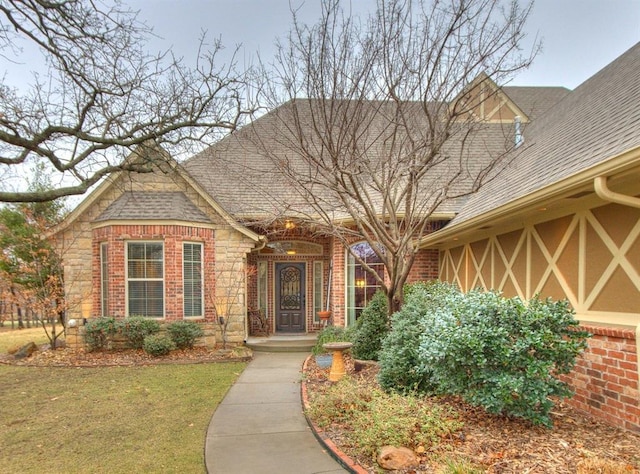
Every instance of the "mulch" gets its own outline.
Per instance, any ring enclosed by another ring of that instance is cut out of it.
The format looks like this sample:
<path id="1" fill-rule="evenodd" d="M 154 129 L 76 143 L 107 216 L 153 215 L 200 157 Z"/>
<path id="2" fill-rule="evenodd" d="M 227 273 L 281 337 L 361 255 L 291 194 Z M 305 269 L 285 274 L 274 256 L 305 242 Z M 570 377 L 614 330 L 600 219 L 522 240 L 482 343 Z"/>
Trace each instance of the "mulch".
<path id="1" fill-rule="evenodd" d="M 231 349 L 211 349 L 204 347 L 194 347 L 193 349 L 181 350 L 175 350 L 164 356 L 155 357 L 141 350 L 131 350 L 95 351 L 89 352 L 82 350 L 74 350 L 67 348 L 62 348 L 55 350 L 41 350 L 36 352 L 28 358 L 16 359 L 11 354 L 0 354 L 0 363 L 22 366 L 71 367 L 131 366 L 153 365 L 164 364 L 185 364 L 238 361 L 247 361 L 251 359 L 251 351 L 242 347 Z"/>
<path id="2" fill-rule="evenodd" d="M 443 459 L 465 460 L 483 472 L 500 474 L 513 473 L 561 473 L 596 473 L 611 474 L 640 472 L 640 437 L 634 433 L 613 427 L 575 409 L 566 403 L 558 402 L 552 413 L 554 425 L 552 429 L 533 425 L 525 421 L 487 414 L 483 409 L 469 405 L 458 398 L 449 397 L 441 401 L 457 410 L 464 425 L 463 429 L 452 438 L 443 440 L 439 446 L 431 451 L 419 454 L 420 466 L 414 469 L 397 472 L 410 473 L 441 473 Z M 345 434 L 350 426 L 336 424 L 324 429 L 322 435 L 327 437 L 343 452 L 369 473 L 379 473 L 380 469 L 374 459 L 367 457 L 345 441 Z M 309 399 L 320 395 L 332 384 L 327 380 L 329 369 L 319 369 L 311 357 L 306 366 L 304 379 Z M 355 373 L 353 361 L 347 359 L 345 364 L 349 375 L 359 377 L 372 386 L 377 386 L 376 368 L 367 368 Z M 449 470 L 443 472 L 467 472 Z"/>

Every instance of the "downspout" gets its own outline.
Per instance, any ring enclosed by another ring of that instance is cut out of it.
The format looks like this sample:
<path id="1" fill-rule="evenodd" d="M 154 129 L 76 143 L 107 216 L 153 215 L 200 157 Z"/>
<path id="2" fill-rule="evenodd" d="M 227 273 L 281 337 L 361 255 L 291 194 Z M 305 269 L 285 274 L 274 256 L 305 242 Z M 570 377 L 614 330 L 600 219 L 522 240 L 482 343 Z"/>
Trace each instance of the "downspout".
<path id="1" fill-rule="evenodd" d="M 606 201 L 631 207 L 640 208 L 640 198 L 635 197 L 622 194 L 611 191 L 607 186 L 607 176 L 599 176 L 594 179 L 594 188 L 597 196 Z"/>
<path id="2" fill-rule="evenodd" d="M 640 198 L 635 197 L 622 194 L 611 191 L 607 186 L 607 176 L 599 176 L 594 179 L 594 188 L 597 196 L 606 201 L 640 209 Z M 637 368 L 638 378 L 638 386 L 640 389 L 640 321 L 635 328 L 636 340 L 636 353 L 639 359 Z"/>

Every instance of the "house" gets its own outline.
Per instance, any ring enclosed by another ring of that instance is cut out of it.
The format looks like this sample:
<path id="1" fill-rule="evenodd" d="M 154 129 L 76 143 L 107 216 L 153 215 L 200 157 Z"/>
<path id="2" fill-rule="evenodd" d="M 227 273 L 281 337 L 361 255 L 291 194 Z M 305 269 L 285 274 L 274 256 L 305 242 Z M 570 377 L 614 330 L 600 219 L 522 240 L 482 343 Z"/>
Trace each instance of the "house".
<path id="1" fill-rule="evenodd" d="M 457 283 L 463 289 L 478 287 L 499 289 L 508 295 L 530 298 L 536 294 L 557 299 L 567 298 L 575 310 L 577 319 L 593 334 L 589 348 L 570 378 L 576 392 L 573 403 L 582 409 L 638 432 L 640 428 L 640 401 L 638 359 L 640 352 L 640 43 L 624 54 L 578 87 L 524 131 L 524 142 L 510 166 L 498 180 L 490 183 L 469 199 L 445 228 L 426 237 L 423 243 L 425 248 L 438 249 L 440 256 L 440 278 Z"/>
<path id="2" fill-rule="evenodd" d="M 576 406 L 628 428 L 640 432 L 640 401 L 638 366 L 640 319 L 640 43 L 573 91 L 555 87 L 498 87 L 485 77 L 479 79 L 490 95 L 474 113 L 486 125 L 474 152 L 479 161 L 490 147 L 505 147 L 505 138 L 517 141 L 507 168 L 472 197 L 447 202 L 433 214 L 431 233 L 424 238 L 409 279 L 441 279 L 456 282 L 463 290 L 481 286 L 528 298 L 536 294 L 569 299 L 582 323 L 594 334 L 590 348 L 570 379 L 576 390 Z M 272 111 L 180 165 L 167 156 L 154 173 L 113 175 L 90 194 L 61 225 L 56 234 L 62 250 L 71 320 L 95 317 L 141 315 L 166 320 L 196 320 L 210 329 L 211 337 L 240 343 L 259 329 L 269 334 L 317 332 L 324 324 L 316 313 L 330 308 L 335 325 L 351 325 L 378 286 L 340 242 L 297 219 L 305 204 L 261 155 L 254 136 L 277 144 Z M 372 268 L 384 271 L 369 247 L 355 238 L 351 245 Z M 139 149 L 130 159 L 144 160 L 165 152 L 153 147 Z"/>

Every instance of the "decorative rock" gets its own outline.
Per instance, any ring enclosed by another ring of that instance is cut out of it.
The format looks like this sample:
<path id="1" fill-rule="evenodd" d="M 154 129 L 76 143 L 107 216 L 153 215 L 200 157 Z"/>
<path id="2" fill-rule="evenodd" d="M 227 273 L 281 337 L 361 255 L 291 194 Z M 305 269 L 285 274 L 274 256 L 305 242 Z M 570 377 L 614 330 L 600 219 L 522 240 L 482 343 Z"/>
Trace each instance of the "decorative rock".
<path id="1" fill-rule="evenodd" d="M 19 359 L 30 357 L 33 353 L 37 351 L 38 349 L 37 345 L 33 342 L 31 342 L 23 346 L 14 354 L 14 358 Z"/>
<path id="2" fill-rule="evenodd" d="M 396 448 L 395 446 L 382 446 L 378 455 L 377 461 L 380 466 L 381 467 L 386 470 L 397 470 L 411 468 L 417 466 L 419 463 L 418 459 L 414 452 L 410 449 L 405 447 Z"/>
<path id="3" fill-rule="evenodd" d="M 333 357 L 331 354 L 319 354 L 315 356 L 316 363 L 318 367 L 324 369 L 328 368 L 332 365 Z"/>

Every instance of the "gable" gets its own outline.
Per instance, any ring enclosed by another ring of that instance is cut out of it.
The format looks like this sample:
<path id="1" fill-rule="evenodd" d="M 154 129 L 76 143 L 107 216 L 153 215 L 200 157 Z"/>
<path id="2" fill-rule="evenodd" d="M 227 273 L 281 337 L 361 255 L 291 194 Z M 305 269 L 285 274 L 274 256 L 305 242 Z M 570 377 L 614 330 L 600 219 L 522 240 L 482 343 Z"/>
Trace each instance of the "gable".
<path id="1" fill-rule="evenodd" d="M 212 219 L 188 199 L 184 192 L 178 191 L 157 191 L 139 192 L 127 191 L 114 201 L 96 218 L 94 222 L 113 220 L 161 220 L 184 221 L 198 223 L 212 223 Z"/>
<path id="2" fill-rule="evenodd" d="M 74 209 L 60 225 L 53 229 L 52 234 L 64 234 L 77 223 L 81 225 L 96 223 L 103 224 L 108 220 L 116 219 L 133 220 L 172 220 L 184 222 L 203 223 L 209 225 L 228 225 L 255 242 L 261 241 L 262 237 L 241 225 L 224 209 L 191 177 L 187 171 L 174 160 L 161 148 L 157 148 L 158 160 L 152 161 L 154 168 L 152 172 L 142 173 L 118 172 L 109 176 Z M 135 151 L 129 159 L 133 160 L 138 159 Z"/>
<path id="3" fill-rule="evenodd" d="M 489 78 L 483 74 L 474 80 L 453 102 L 453 108 L 463 113 L 463 117 L 488 123 L 511 123 L 515 121 L 517 116 L 522 123 L 528 122 L 529 118 L 522 109 Z"/>

